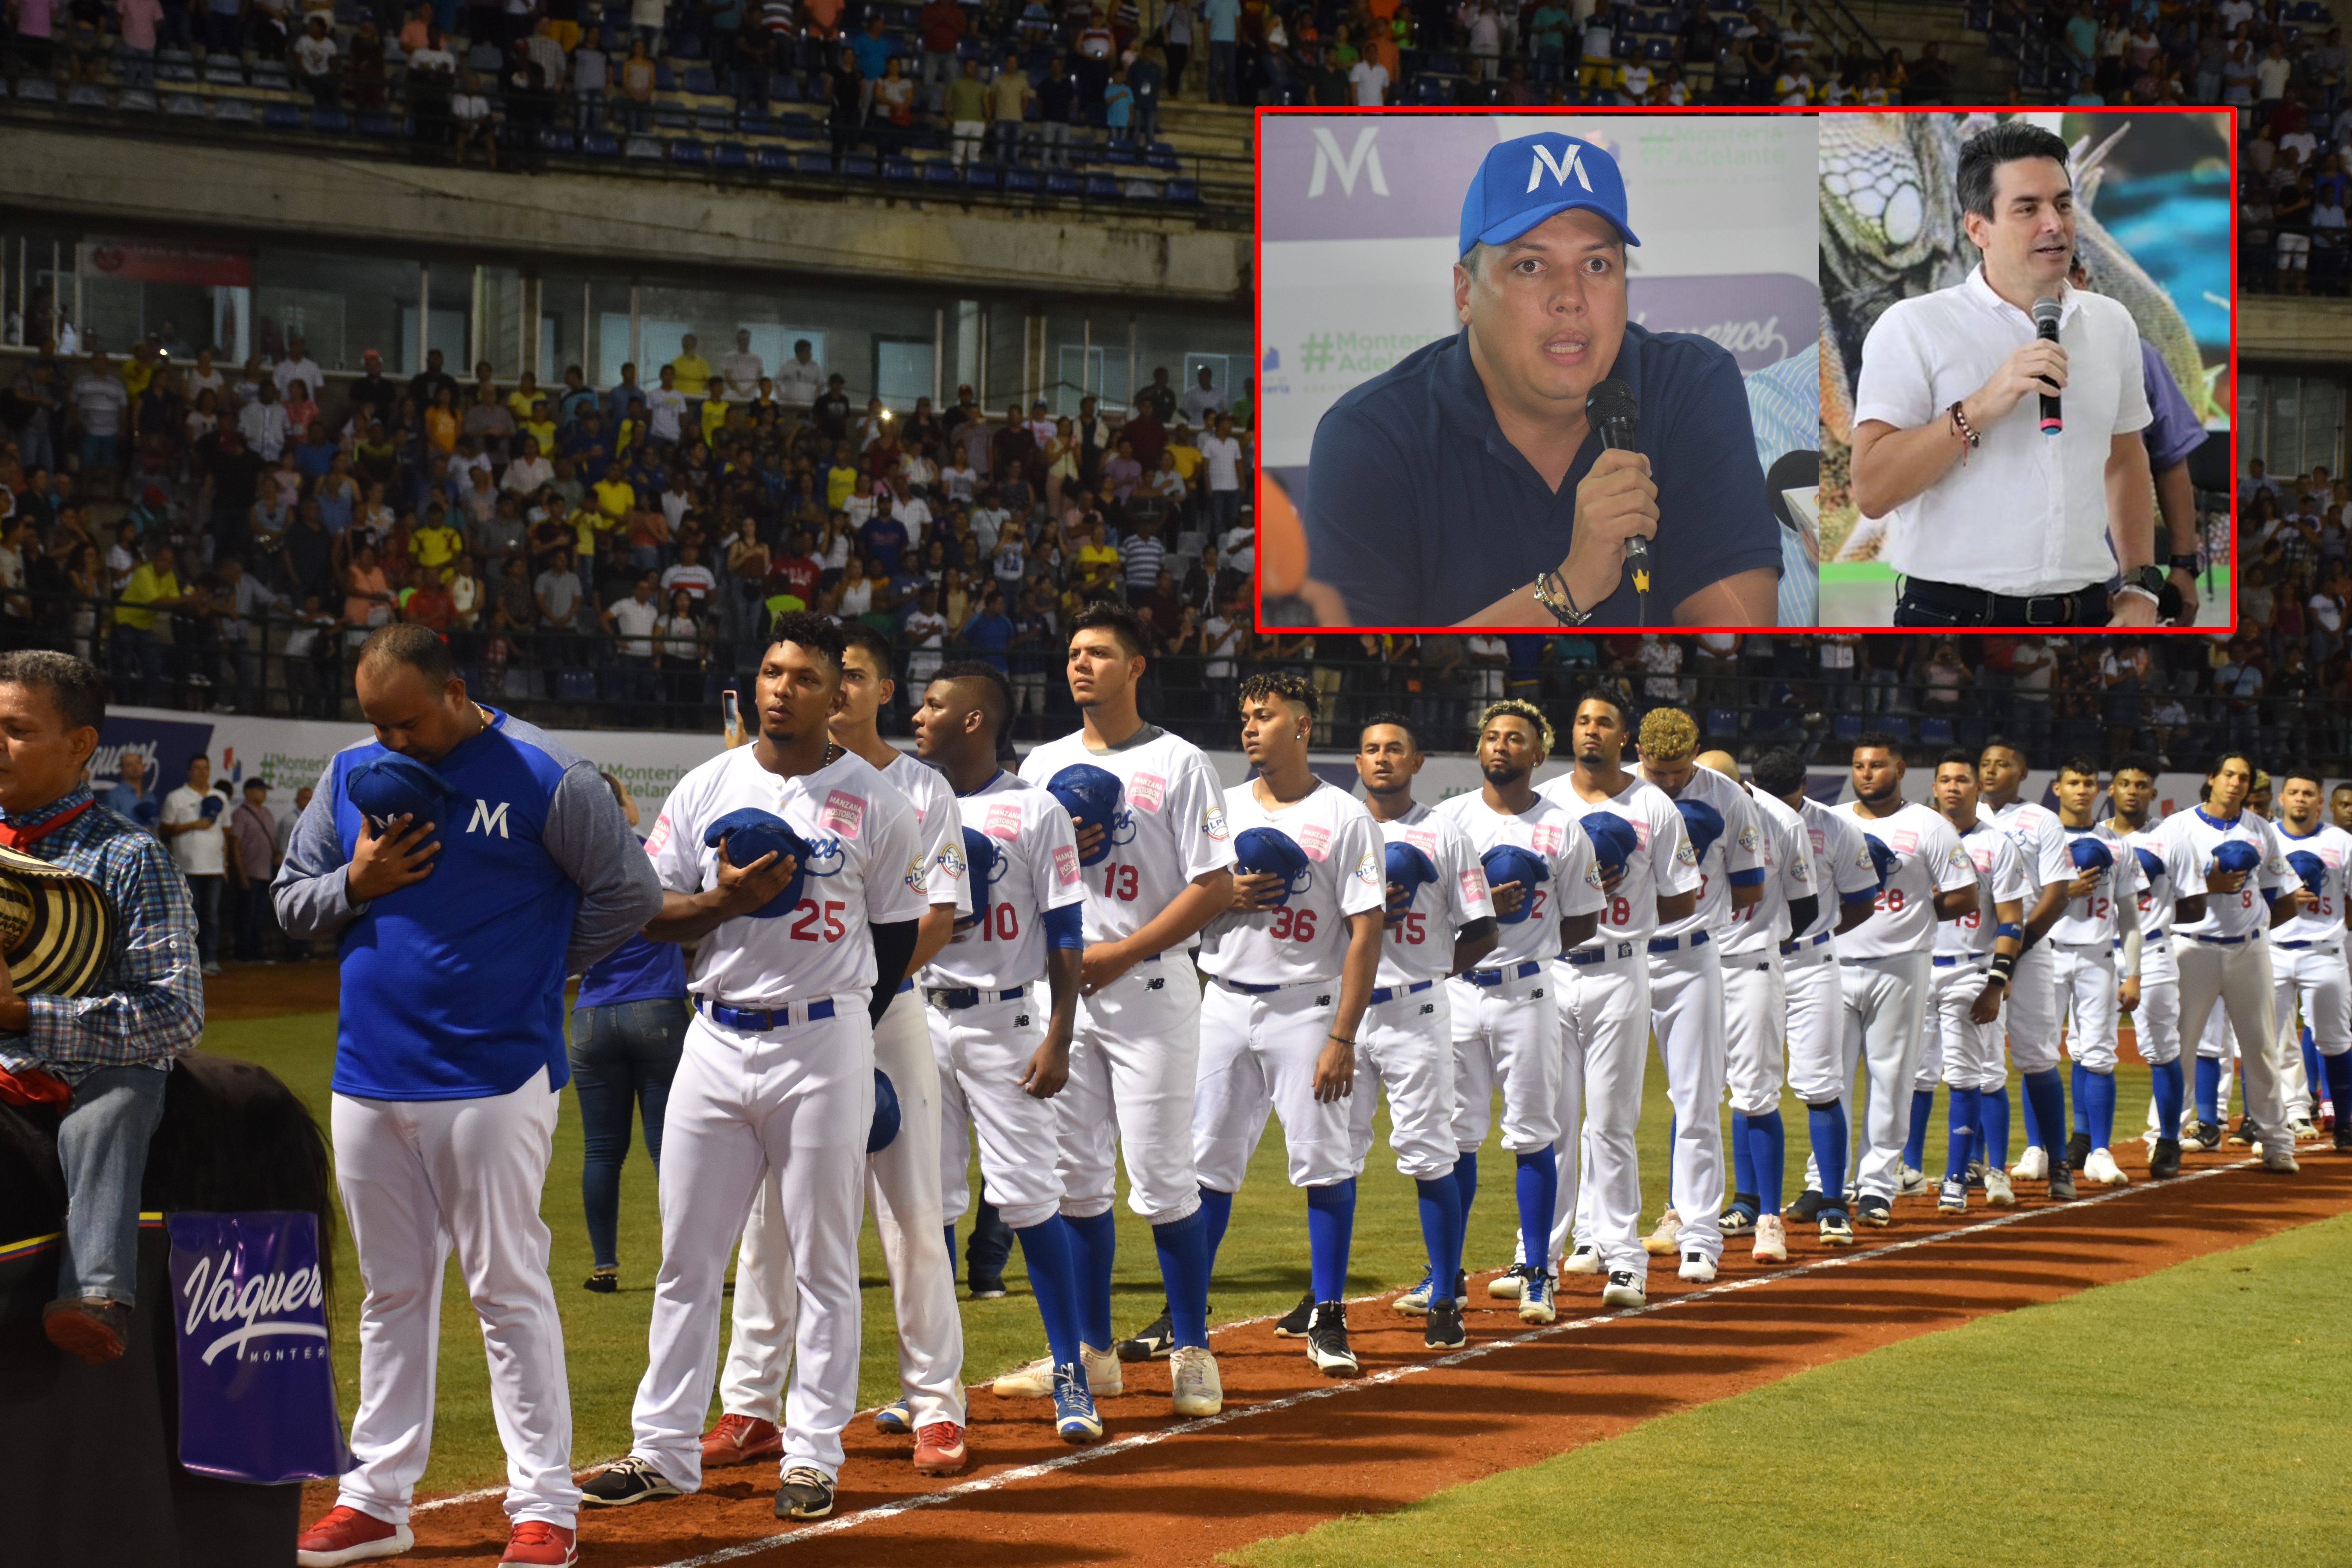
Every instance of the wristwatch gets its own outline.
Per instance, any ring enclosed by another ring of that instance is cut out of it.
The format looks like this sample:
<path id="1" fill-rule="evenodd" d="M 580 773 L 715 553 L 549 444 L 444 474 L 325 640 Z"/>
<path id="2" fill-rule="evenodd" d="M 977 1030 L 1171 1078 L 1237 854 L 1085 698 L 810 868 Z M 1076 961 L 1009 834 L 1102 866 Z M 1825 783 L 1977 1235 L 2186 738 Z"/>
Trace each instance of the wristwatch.
<path id="1" fill-rule="evenodd" d="M 2184 553 L 2174 553 L 2168 556 L 2167 563 L 2168 569 L 2186 572 L 2194 574 L 2200 570 L 2200 557 L 2195 552 Z"/>
<path id="2" fill-rule="evenodd" d="M 2124 574 L 2118 591 L 2143 595 L 2154 604 L 2160 604 L 2163 591 L 2168 584 L 2168 575 L 2165 570 L 2149 564 Z"/>

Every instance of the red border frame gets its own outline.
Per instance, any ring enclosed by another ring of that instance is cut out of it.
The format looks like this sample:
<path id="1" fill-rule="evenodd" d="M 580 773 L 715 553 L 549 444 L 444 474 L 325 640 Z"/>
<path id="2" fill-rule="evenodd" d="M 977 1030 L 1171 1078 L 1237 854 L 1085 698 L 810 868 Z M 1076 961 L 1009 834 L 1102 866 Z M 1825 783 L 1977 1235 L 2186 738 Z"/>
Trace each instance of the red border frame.
<path id="1" fill-rule="evenodd" d="M 1459 118 L 1608 117 L 1793 114 L 1818 117 L 1854 113 L 2013 114 L 2053 105 L 1800 106 L 1719 105 L 1653 108 L 1649 106 L 1466 108 L 1444 105 L 1353 106 L 1257 106 L 1253 116 L 1253 163 L 1262 162 L 1261 121 L 1269 114 L 1313 117 L 1428 115 Z M 1265 626 L 1263 623 L 1263 550 L 1253 569 L 1253 623 L 1258 632 L 1408 633 L 1454 635 L 1558 634 L 1610 635 L 1643 631 L 1798 633 L 1854 632 L 1896 636 L 2107 634 L 2108 627 L 1989 626 L 1951 628 L 1907 628 L 1886 626 L 1586 626 L 1465 627 L 1450 626 Z M 2238 371 L 2238 210 L 2235 197 L 2238 172 L 2237 110 L 2227 105 L 2082 107 L 2065 112 L 2137 117 L 2152 114 L 2192 114 L 2230 118 L 2230 335 L 2225 405 L 2229 410 L 2233 506 L 2229 552 L 2230 617 L 2226 626 L 2112 628 L 2114 635 L 2235 636 L 2238 629 L 2238 542 L 2234 514 L 2234 483 L 2239 468 L 2236 383 Z M 1254 170 L 1253 258 L 1254 290 L 1252 376 L 1258 376 L 1263 363 L 1263 174 Z M 1255 409 L 1261 434 L 1266 403 L 1261 391 Z M 1253 464 L 1263 484 L 1263 450 Z"/>

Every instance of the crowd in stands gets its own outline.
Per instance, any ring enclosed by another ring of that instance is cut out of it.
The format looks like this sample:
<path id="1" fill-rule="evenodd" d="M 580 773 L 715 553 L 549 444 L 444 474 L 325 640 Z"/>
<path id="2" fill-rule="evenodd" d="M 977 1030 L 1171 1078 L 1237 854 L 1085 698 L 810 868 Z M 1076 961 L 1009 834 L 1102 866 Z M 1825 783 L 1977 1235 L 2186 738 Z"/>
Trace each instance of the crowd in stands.
<path id="1" fill-rule="evenodd" d="M 1143 609 L 1168 655 L 1204 655 L 1247 621 L 1253 417 L 1247 393 L 1229 403 L 1205 372 L 1181 392 L 1163 369 L 1116 420 L 1087 397 L 1058 419 L 1043 398 L 989 417 L 964 387 L 951 408 L 856 406 L 801 341 L 787 363 L 767 366 L 741 334 L 710 358 L 694 336 L 646 382 L 628 364 L 614 385 L 592 389 L 574 365 L 553 385 L 499 379 L 485 362 L 462 384 L 434 353 L 415 376 L 387 378 L 371 350 L 364 375 L 331 382 L 296 336 L 272 359 L 224 366 L 206 350 L 182 360 L 151 339 L 124 356 L 36 354 L 0 390 L 0 583 L 7 637 L 70 647 L 113 668 L 121 700 L 325 716 L 340 712 L 343 661 L 373 626 L 412 620 L 444 633 L 482 691 L 495 700 L 604 703 L 604 722 L 699 721 L 703 704 L 752 663 L 768 619 L 803 608 L 871 623 L 899 640 L 916 684 L 954 647 L 995 659 L 1041 714 L 1060 622 L 1094 596 Z"/>

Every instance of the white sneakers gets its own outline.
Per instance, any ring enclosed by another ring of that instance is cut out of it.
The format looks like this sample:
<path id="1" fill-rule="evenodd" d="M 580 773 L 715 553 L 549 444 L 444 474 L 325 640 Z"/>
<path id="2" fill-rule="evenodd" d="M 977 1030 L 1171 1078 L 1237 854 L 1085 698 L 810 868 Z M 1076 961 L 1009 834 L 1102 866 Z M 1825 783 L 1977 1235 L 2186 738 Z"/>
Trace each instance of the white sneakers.
<path id="1" fill-rule="evenodd" d="M 1596 1247 L 1588 1244 L 1580 1244 L 1574 1247 L 1561 1266 L 1561 1273 L 1589 1276 L 1595 1276 L 1602 1272 L 1601 1258 Z"/>
<path id="2" fill-rule="evenodd" d="M 1997 1166 L 1990 1166 L 1985 1173 L 1985 1194 L 1988 1206 L 2002 1208 L 2015 1206 L 2016 1199 L 2010 1176 Z M 2037 1154 L 2041 1152 L 2038 1149 L 2033 1152 Z"/>
<path id="3" fill-rule="evenodd" d="M 2127 1186 L 2131 1181 L 2128 1175 L 2121 1170 L 2108 1148 L 2095 1148 L 2086 1158 L 2083 1173 L 2084 1179 L 2091 1184 L 2113 1187 Z"/>
<path id="4" fill-rule="evenodd" d="M 1222 1408 L 1222 1387 L 1216 1362 L 1212 1352 L 1203 1348 L 1179 1345 L 1170 1353 L 1172 1411 L 1180 1416 L 1197 1417 L 1218 1415 Z"/>
<path id="5" fill-rule="evenodd" d="M 1759 1215 L 1755 1227 L 1752 1257 L 1756 1263 L 1783 1264 L 1788 1261 L 1785 1225 L 1780 1215 L 1775 1212 Z"/>
<path id="6" fill-rule="evenodd" d="M 992 1393 L 1001 1398 L 1051 1398 L 1053 1394 L 1053 1366 L 1050 1355 L 1003 1374 L 992 1384 Z M 1081 1344 L 1081 1356 L 1092 1396 L 1098 1400 L 1123 1394 L 1123 1368 L 1116 1354 Z"/>
<path id="7" fill-rule="evenodd" d="M 1678 1269 L 1678 1278 L 1685 1281 L 1703 1284 L 1711 1282 L 1717 1278 L 1718 1270 L 1717 1262 L 1697 1250 L 1685 1253 Z"/>
<path id="8" fill-rule="evenodd" d="M 1677 1211 L 1671 1207 L 1664 1211 L 1654 1232 L 1642 1242 L 1645 1252 L 1655 1257 L 1674 1257 L 1679 1249 L 1679 1239 L 1682 1228 Z"/>
<path id="9" fill-rule="evenodd" d="M 2049 1168 L 2047 1152 L 2040 1145 L 2030 1145 L 2025 1149 L 2020 1161 L 2010 1167 L 2009 1174 L 2015 1179 L 2025 1181 L 2044 1181 L 2048 1179 Z"/>

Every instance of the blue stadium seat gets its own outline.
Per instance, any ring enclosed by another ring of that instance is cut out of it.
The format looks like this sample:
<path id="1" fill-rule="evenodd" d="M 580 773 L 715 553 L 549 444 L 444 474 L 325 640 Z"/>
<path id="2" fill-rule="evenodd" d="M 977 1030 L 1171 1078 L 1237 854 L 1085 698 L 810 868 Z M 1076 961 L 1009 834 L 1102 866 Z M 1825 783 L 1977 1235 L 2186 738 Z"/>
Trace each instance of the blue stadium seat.
<path id="1" fill-rule="evenodd" d="M 1201 200 L 1196 182 L 1186 179 L 1170 179 L 1165 184 L 1165 198 L 1172 204 L 1196 204 Z"/>
<path id="2" fill-rule="evenodd" d="M 693 127 L 698 132 L 709 137 L 726 136 L 735 131 L 735 117 L 729 111 L 705 109 L 697 110 L 692 117 Z"/>
<path id="3" fill-rule="evenodd" d="M 1958 744 L 1973 752 L 1979 751 L 1989 733 L 1987 723 L 1980 719 L 1962 718 L 1957 724 Z"/>
<path id="4" fill-rule="evenodd" d="M 797 77 L 790 71 L 779 71 L 771 75 L 769 97 L 771 100 L 795 103 L 803 101 Z"/>
<path id="5" fill-rule="evenodd" d="M 1646 50 L 1648 59 L 1654 64 L 1664 65 L 1672 63 L 1674 45 L 1673 38 L 1669 37 L 1653 37 L 1647 42 Z"/>
<path id="6" fill-rule="evenodd" d="M 746 169 L 751 165 L 747 151 L 741 144 L 729 142 L 716 143 L 711 150 L 713 164 L 718 168 L 739 171 Z"/>
<path id="7" fill-rule="evenodd" d="M 921 165 L 922 178 L 926 184 L 952 187 L 960 184 L 958 173 L 953 164 L 945 161 L 932 160 Z"/>
<path id="8" fill-rule="evenodd" d="M 882 174 L 885 180 L 900 183 L 913 183 L 920 178 L 920 173 L 913 159 L 893 156 L 883 160 Z"/>
<path id="9" fill-rule="evenodd" d="M 1037 172 L 1025 168 L 1015 166 L 1004 169 L 1003 176 L 1003 192 L 1009 195 L 1036 194 L 1042 186 Z"/>
<path id="10" fill-rule="evenodd" d="M 1090 200 L 1117 200 L 1120 195 L 1120 184 L 1117 177 L 1108 174 L 1089 174 L 1084 179 L 1084 195 Z"/>
<path id="11" fill-rule="evenodd" d="M 1081 188 L 1078 176 L 1066 171 L 1050 170 L 1044 174 L 1043 186 L 1045 195 L 1055 196 L 1077 196 Z"/>
<path id="12" fill-rule="evenodd" d="M 708 151 L 701 142 L 688 140 L 678 140 L 669 142 L 667 151 L 670 161 L 677 164 L 700 167 L 708 164 Z"/>
<path id="13" fill-rule="evenodd" d="M 667 60 L 656 61 L 656 89 L 660 92 L 675 92 L 677 89 L 677 79 Z"/>
<path id="14" fill-rule="evenodd" d="M 1181 161 L 1176 154 L 1153 153 L 1143 160 L 1147 166 L 1162 173 L 1174 174 L 1181 171 Z"/>
<path id="15" fill-rule="evenodd" d="M 582 139 L 582 151 L 588 155 L 604 158 L 614 158 L 620 155 L 621 146 L 617 138 L 610 132 L 599 131 L 587 132 Z"/>
<path id="16" fill-rule="evenodd" d="M 276 131 L 289 131 L 302 129 L 303 118 L 300 110 L 289 105 L 279 103 L 270 103 L 263 107 L 261 120 L 265 129 Z"/>
<path id="17" fill-rule="evenodd" d="M 999 180 L 998 171 L 993 168 L 976 164 L 966 169 L 964 175 L 965 184 L 968 190 L 993 193 L 998 189 Z"/>
<path id="18" fill-rule="evenodd" d="M 1907 742 L 1911 739 L 1912 727 L 1909 720 L 1901 716 L 1883 713 L 1876 716 L 1878 721 L 1875 727 L 1884 730 L 1899 741 Z"/>
<path id="19" fill-rule="evenodd" d="M 541 146 L 547 152 L 568 155 L 577 152 L 577 139 L 572 132 L 546 127 L 540 132 Z"/>
<path id="20" fill-rule="evenodd" d="M 1727 709 L 1714 709 L 1707 711 L 1705 733 L 1711 738 L 1735 737 L 1739 733 L 1738 713 L 1735 710 Z"/>
<path id="21" fill-rule="evenodd" d="M 877 174 L 876 160 L 869 154 L 849 153 L 843 156 L 839 172 L 844 177 L 871 179 Z"/>
<path id="22" fill-rule="evenodd" d="M 192 94 L 177 93 L 165 96 L 163 111 L 172 117 L 202 119 L 205 112 L 203 100 Z"/>
<path id="23" fill-rule="evenodd" d="M 1427 74 L 1452 76 L 1460 74 L 1460 67 L 1456 58 L 1449 54 L 1431 54 L 1425 58 L 1423 68 Z"/>
<path id="24" fill-rule="evenodd" d="M 559 700 L 570 701 L 593 701 L 597 696 L 597 684 L 594 672 L 582 669 L 568 669 L 558 673 L 556 682 L 556 695 Z"/>
<path id="25" fill-rule="evenodd" d="M 785 150 L 770 147 L 761 147 L 754 153 L 754 162 L 757 168 L 764 173 L 784 174 L 793 172 L 793 163 L 792 154 Z"/>
<path id="26" fill-rule="evenodd" d="M 1923 744 L 1949 746 L 1955 742 L 1955 733 L 1952 721 L 1942 718 L 1922 718 L 1919 727 L 1919 740 Z"/>
<path id="27" fill-rule="evenodd" d="M 682 82 L 683 91 L 698 95 L 716 95 L 719 89 L 713 70 L 708 67 L 691 67 L 683 73 Z"/>
<path id="28" fill-rule="evenodd" d="M 401 128 L 388 113 L 379 110 L 362 110 L 357 117 L 357 129 L 362 135 L 381 138 L 394 137 L 401 133 Z"/>
<path id="29" fill-rule="evenodd" d="M 234 98 L 216 100 L 214 114 L 215 121 L 225 124 L 254 125 L 259 121 L 251 100 Z M 19 82 L 16 93 L 20 100 L 37 96 L 54 98 L 54 86 L 45 79 L 27 77 Z M 33 90 L 37 86 L 45 90 L 36 96 Z"/>
<path id="30" fill-rule="evenodd" d="M 751 136 L 766 136 L 773 133 L 773 122 L 768 112 L 761 108 L 743 110 L 737 118 L 736 123 L 741 133 Z"/>
<path id="31" fill-rule="evenodd" d="M 1841 714 L 1834 720 L 1833 733 L 1836 739 L 1849 743 L 1858 740 L 1863 731 L 1861 716 L 1853 714 Z"/>
<path id="32" fill-rule="evenodd" d="M 803 153 L 793 156 L 793 166 L 797 173 L 829 177 L 834 172 L 830 155 L 824 153 Z"/>
<path id="33" fill-rule="evenodd" d="M 656 110 L 654 124 L 656 131 L 682 134 L 688 132 L 693 127 L 693 118 L 682 109 Z"/>
<path id="34" fill-rule="evenodd" d="M 1619 30 L 1612 33 L 1612 52 L 1613 58 L 1621 60 L 1637 58 L 1643 52 L 1643 43 L 1630 31 Z"/>

